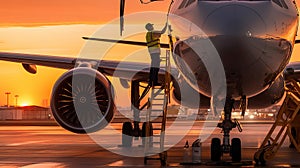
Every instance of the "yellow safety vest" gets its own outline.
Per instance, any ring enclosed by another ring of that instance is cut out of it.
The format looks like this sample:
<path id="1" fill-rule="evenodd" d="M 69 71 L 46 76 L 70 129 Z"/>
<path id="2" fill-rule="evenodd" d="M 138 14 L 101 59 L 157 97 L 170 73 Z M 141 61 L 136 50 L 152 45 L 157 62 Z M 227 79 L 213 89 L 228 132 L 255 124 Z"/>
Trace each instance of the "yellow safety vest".
<path id="1" fill-rule="evenodd" d="M 146 37 L 147 45 L 150 53 L 159 53 L 160 51 L 160 33 L 159 35 L 157 34 L 156 36 L 154 32 L 147 32 Z"/>

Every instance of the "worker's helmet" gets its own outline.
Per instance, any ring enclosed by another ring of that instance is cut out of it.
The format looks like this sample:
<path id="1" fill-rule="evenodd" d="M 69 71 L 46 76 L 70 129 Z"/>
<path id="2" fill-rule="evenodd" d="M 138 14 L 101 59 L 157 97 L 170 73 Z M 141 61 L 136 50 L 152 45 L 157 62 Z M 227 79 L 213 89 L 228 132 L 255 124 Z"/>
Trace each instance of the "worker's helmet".
<path id="1" fill-rule="evenodd" d="M 153 24 L 149 23 L 148 22 L 145 26 L 145 28 L 149 31 L 153 30 Z"/>

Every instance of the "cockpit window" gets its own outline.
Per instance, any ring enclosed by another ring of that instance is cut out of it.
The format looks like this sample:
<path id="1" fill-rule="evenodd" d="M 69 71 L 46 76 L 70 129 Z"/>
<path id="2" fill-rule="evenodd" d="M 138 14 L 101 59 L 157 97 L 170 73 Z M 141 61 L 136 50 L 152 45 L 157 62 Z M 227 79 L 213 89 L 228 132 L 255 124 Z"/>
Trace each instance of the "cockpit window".
<path id="1" fill-rule="evenodd" d="M 187 1 L 188 0 L 183 0 L 179 7 L 177 8 L 179 9 L 183 9 L 181 8 L 185 7 L 185 5 Z"/>
<path id="2" fill-rule="evenodd" d="M 196 1 L 197 0 L 189 0 L 186 5 L 185 7 L 189 6 L 190 5 Z"/>
<path id="3" fill-rule="evenodd" d="M 270 0 L 238 0 L 241 1 L 256 1 L 254 2 L 259 1 L 272 1 Z"/>
<path id="4" fill-rule="evenodd" d="M 231 0 L 198 0 L 201 1 L 233 1 Z"/>
<path id="5" fill-rule="evenodd" d="M 284 8 L 288 9 L 288 7 L 285 1 L 286 0 L 281 0 L 281 3 Z"/>
<path id="6" fill-rule="evenodd" d="M 281 7 L 282 7 L 282 5 L 280 1 L 281 0 L 272 0 L 272 1 Z"/>
<path id="7" fill-rule="evenodd" d="M 288 9 L 288 7 L 285 1 L 283 0 L 272 0 L 273 2 L 279 6 L 284 8 L 287 9 Z"/>

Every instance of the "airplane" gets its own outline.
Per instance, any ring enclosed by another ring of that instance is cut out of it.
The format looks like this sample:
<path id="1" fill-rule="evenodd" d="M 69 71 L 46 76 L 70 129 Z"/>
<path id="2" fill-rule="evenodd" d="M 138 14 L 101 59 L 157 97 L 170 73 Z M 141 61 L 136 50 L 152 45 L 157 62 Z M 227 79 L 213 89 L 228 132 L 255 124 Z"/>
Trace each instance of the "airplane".
<path id="1" fill-rule="evenodd" d="M 266 108 L 279 102 L 284 98 L 286 79 L 289 75 L 299 81 L 298 75 L 300 68 L 300 63 L 294 63 L 289 67 L 289 63 L 294 46 L 298 42 L 296 38 L 298 27 L 298 9 L 294 0 L 175 0 L 170 10 L 170 14 L 178 16 L 188 20 L 198 27 L 205 33 L 206 37 L 196 34 L 187 37 L 177 33 L 173 45 L 172 55 L 176 66 L 171 70 L 177 72 L 179 76 L 173 76 L 173 98 L 179 103 L 187 107 L 211 108 L 220 101 L 224 109 L 224 120 L 216 126 L 222 129 L 223 137 L 222 144 L 220 138 L 213 138 L 211 142 L 211 160 L 220 161 L 222 155 L 230 153 L 233 161 L 241 161 L 241 141 L 237 138 L 233 138 L 230 143 L 230 133 L 233 128 L 239 127 L 239 123 L 231 119 L 232 108 L 240 106 L 243 112 L 247 109 Z M 0 60 L 21 63 L 26 70 L 31 73 L 37 73 L 36 65 L 65 69 L 69 70 L 59 78 L 54 86 L 51 97 L 51 108 L 56 121 L 64 128 L 75 133 L 95 132 L 105 127 L 112 120 L 116 107 L 113 96 L 112 85 L 107 76 L 113 76 L 115 71 L 120 71 L 120 80 L 132 80 L 131 90 L 135 90 L 141 81 L 147 83 L 149 74 L 149 64 L 129 62 L 122 62 L 122 66 L 117 66 L 121 63 L 117 61 L 101 60 L 96 69 L 93 69 L 94 63 L 100 60 L 87 59 L 79 59 L 47 55 L 0 52 Z M 222 67 L 217 66 L 207 67 L 208 54 L 203 56 L 197 49 L 203 49 L 202 42 L 208 38 L 218 54 Z M 181 29 L 183 34 L 192 30 L 189 25 L 184 25 L 170 16 L 170 22 L 173 29 Z M 93 39 L 85 38 L 85 39 L 144 46 L 146 42 L 141 42 L 107 39 Z M 185 91 L 201 97 L 201 102 L 194 101 L 193 96 L 185 96 Z M 80 122 L 77 117 L 83 114 L 87 115 L 84 122 Z M 133 131 L 139 130 L 139 124 L 135 121 Z M 159 82 L 163 82 L 163 70 L 159 74 Z M 132 102 L 138 99 L 136 93 L 131 95 Z M 124 0 L 121 0 L 121 8 L 124 8 Z M 224 75 L 224 80 L 219 80 L 220 75 Z M 76 77 L 81 80 L 72 81 Z M 79 88 L 75 92 L 72 88 Z M 94 87 L 88 84 L 95 83 Z M 139 103 L 134 105 L 139 108 Z M 161 45 L 166 48 L 169 45 Z M 122 16 L 125 11 L 121 10 Z M 124 20 L 122 19 L 121 30 Z M 130 74 L 135 74 L 133 78 Z"/>

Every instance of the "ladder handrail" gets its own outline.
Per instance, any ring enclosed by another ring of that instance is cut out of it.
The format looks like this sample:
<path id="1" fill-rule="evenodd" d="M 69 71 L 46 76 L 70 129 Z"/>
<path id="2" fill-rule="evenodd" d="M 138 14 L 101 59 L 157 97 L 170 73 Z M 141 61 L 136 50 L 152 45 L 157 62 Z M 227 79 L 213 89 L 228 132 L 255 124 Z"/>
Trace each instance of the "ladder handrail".
<path id="1" fill-rule="evenodd" d="M 294 138 L 291 133 L 291 125 L 298 114 L 300 109 L 300 98 L 298 97 L 300 94 L 300 87 L 299 83 L 294 80 L 290 80 L 292 81 L 289 81 L 292 86 L 293 87 L 285 87 L 286 93 L 287 91 L 286 96 L 277 114 L 276 119 L 274 123 L 269 131 L 260 147 L 254 156 L 256 162 L 261 162 L 263 165 L 265 161 L 272 159 L 275 156 L 279 149 L 282 145 L 287 136 L 290 137 L 291 141 L 295 146 L 298 152 L 300 152 L 300 144 L 297 144 L 296 140 Z M 274 135 L 274 131 L 278 128 L 279 128 L 279 132 L 278 133 Z"/>
<path id="2" fill-rule="evenodd" d="M 155 130 L 160 130 L 159 137 L 160 138 L 159 143 L 159 159 L 162 161 L 166 159 L 166 152 L 164 148 L 165 133 L 166 127 L 167 116 L 168 104 L 170 101 L 170 85 L 171 81 L 170 72 L 171 69 L 170 64 L 170 50 L 167 50 L 166 53 L 165 59 L 162 61 L 165 61 L 165 78 L 164 82 L 161 87 L 157 88 L 154 86 L 151 87 L 151 89 L 147 104 L 147 107 L 146 122 L 148 122 L 148 128 L 146 128 L 146 135 L 152 136 L 151 135 L 150 131 L 151 119 L 158 116 L 156 115 L 155 117 L 152 113 L 157 112 L 158 109 L 154 109 L 152 108 L 154 103 L 153 102 L 155 101 L 159 101 L 159 103 L 155 103 L 156 105 L 161 105 L 161 109 L 162 115 L 158 115 L 162 118 L 160 122 L 161 126 Z M 151 143 L 151 137 L 145 137 L 145 150 L 146 156 L 149 151 L 151 150 L 148 150 L 154 147 Z M 147 156 L 143 160 L 146 161 L 151 158 Z M 164 97 L 156 98 L 159 96 L 163 96 Z M 157 107 L 160 108 L 159 106 Z"/>

